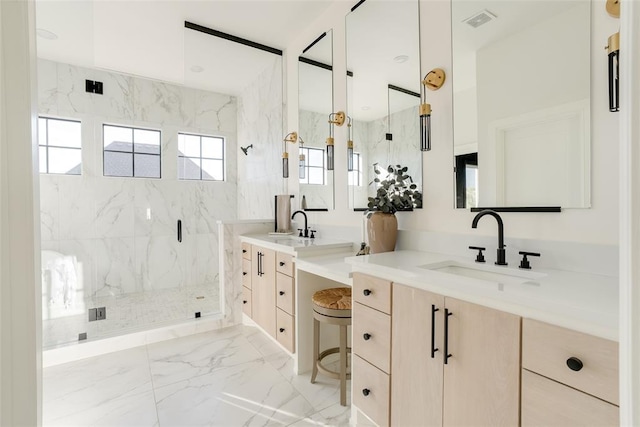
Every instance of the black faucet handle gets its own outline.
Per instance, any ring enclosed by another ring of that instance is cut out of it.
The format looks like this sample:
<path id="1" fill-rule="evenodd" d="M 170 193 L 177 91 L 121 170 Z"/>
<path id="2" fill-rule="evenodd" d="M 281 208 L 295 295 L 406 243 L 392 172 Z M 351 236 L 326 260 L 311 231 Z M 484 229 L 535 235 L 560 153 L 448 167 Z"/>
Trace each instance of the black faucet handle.
<path id="1" fill-rule="evenodd" d="M 469 246 L 469 249 L 476 250 L 478 251 L 475 262 L 482 263 L 486 262 L 483 254 L 483 251 L 487 249 L 485 247 Z"/>
<path id="2" fill-rule="evenodd" d="M 519 254 L 523 256 L 519 268 L 524 269 L 531 269 L 530 263 L 527 257 L 529 256 L 533 256 L 540 257 L 540 253 L 530 252 L 524 251 L 520 251 Z"/>
<path id="3" fill-rule="evenodd" d="M 303 230 L 299 228 L 298 230 L 299 232 L 299 236 L 297 237 L 303 237 Z"/>
<path id="4" fill-rule="evenodd" d="M 314 229 L 310 230 L 311 234 L 310 235 L 311 240 L 312 239 L 316 238 L 315 237 L 314 232 L 315 234 L 316 230 L 312 230 Z"/>

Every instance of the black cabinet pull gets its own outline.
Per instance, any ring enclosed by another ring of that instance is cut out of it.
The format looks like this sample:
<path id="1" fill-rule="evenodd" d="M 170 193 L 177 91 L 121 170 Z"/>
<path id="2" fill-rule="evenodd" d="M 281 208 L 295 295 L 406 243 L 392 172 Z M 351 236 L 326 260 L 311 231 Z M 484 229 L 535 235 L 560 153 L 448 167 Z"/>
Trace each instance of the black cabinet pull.
<path id="1" fill-rule="evenodd" d="M 444 341 L 444 365 L 448 364 L 448 358 L 452 356 L 448 351 L 448 337 L 449 317 L 454 313 L 452 313 L 446 308 L 445 307 L 444 329 L 445 338 Z"/>
<path id="2" fill-rule="evenodd" d="M 242 253 L 246 253 L 248 251 L 246 249 L 242 249 Z"/>
<path id="3" fill-rule="evenodd" d="M 262 276 L 262 253 L 260 252 L 257 253 L 258 257 L 258 276 Z"/>
<path id="4" fill-rule="evenodd" d="M 177 220 L 177 238 L 178 242 L 182 242 L 182 222 L 179 218 L 179 220 Z"/>
<path id="5" fill-rule="evenodd" d="M 364 333 L 363 335 L 363 339 L 366 341 L 368 341 L 371 337 L 372 336 L 368 333 Z"/>
<path id="6" fill-rule="evenodd" d="M 243 300 L 243 304 L 247 304 L 248 301 L 247 300 Z"/>
<path id="7" fill-rule="evenodd" d="M 245 276 L 247 275 L 247 272 L 242 272 L 242 275 Z"/>
<path id="8" fill-rule="evenodd" d="M 285 292 L 283 291 L 279 291 L 279 295 L 281 296 L 285 295 Z"/>
<path id="9" fill-rule="evenodd" d="M 370 394 L 370 390 L 366 388 L 362 390 L 362 393 L 365 397 L 369 395 Z"/>
<path id="10" fill-rule="evenodd" d="M 570 357 L 566 362 L 567 366 L 572 370 L 578 372 L 576 371 L 580 371 L 583 367 L 583 364 L 581 360 L 575 357 Z"/>
<path id="11" fill-rule="evenodd" d="M 280 328 L 279 330 L 282 334 L 285 330 L 284 328 Z"/>
<path id="12" fill-rule="evenodd" d="M 285 262 L 281 262 L 283 261 L 279 262 L 279 264 L 281 267 L 285 265 Z"/>
<path id="13" fill-rule="evenodd" d="M 432 304 L 431 321 L 431 358 L 435 358 L 435 352 L 439 351 L 437 350 L 439 349 L 435 347 L 435 328 L 436 312 L 439 311 L 439 308 L 436 308 L 436 306 Z"/>
<path id="14" fill-rule="evenodd" d="M 364 289 L 363 294 L 366 296 L 368 296 L 372 293 L 371 290 L 367 289 Z"/>

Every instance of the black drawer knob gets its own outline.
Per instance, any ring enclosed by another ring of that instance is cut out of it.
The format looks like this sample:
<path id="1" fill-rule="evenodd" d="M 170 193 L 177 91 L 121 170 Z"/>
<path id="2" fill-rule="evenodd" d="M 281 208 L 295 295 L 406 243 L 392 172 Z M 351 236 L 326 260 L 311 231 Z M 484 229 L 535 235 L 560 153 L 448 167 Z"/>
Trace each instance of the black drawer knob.
<path id="1" fill-rule="evenodd" d="M 369 340 L 371 337 L 372 336 L 368 333 L 364 333 L 363 335 L 363 339 L 365 340 Z"/>
<path id="2" fill-rule="evenodd" d="M 248 250 L 244 249 L 243 248 L 242 253 L 246 253 L 247 251 Z"/>
<path id="3" fill-rule="evenodd" d="M 371 290 L 367 289 L 364 289 L 363 293 L 365 296 L 369 296 L 371 294 Z"/>
<path id="4" fill-rule="evenodd" d="M 285 262 L 281 262 L 283 261 L 279 262 L 279 264 L 281 267 L 285 265 Z"/>
<path id="5" fill-rule="evenodd" d="M 247 300 L 243 300 L 243 304 L 247 304 L 248 301 Z"/>
<path id="6" fill-rule="evenodd" d="M 285 295 L 285 292 L 283 291 L 279 291 L 279 295 L 281 296 Z"/>
<path id="7" fill-rule="evenodd" d="M 279 330 L 282 334 L 285 330 L 284 328 L 280 328 Z"/>
<path id="8" fill-rule="evenodd" d="M 583 364 L 581 360 L 575 357 L 569 357 L 571 358 L 567 359 L 566 363 L 569 368 L 574 371 L 579 371 L 583 368 Z"/>
<path id="9" fill-rule="evenodd" d="M 362 390 L 362 392 L 365 397 L 369 395 L 370 394 L 370 390 L 366 388 Z"/>
<path id="10" fill-rule="evenodd" d="M 245 276 L 247 275 L 247 272 L 244 272 L 242 273 L 244 277 Z"/>

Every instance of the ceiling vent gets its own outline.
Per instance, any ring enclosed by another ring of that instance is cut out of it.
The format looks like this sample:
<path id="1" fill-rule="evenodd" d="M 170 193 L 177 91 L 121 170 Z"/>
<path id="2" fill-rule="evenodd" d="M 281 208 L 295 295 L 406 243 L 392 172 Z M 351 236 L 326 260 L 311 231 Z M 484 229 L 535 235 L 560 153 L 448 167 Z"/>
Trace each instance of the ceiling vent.
<path id="1" fill-rule="evenodd" d="M 463 22 L 474 28 L 477 28 L 498 17 L 488 10 L 485 9 L 464 20 Z"/>

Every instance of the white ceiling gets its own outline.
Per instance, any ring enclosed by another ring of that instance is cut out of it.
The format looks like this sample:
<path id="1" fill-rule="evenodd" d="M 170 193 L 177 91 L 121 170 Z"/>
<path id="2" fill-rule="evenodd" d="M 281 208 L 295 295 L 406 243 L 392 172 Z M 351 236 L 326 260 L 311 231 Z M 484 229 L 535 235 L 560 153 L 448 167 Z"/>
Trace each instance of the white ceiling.
<path id="1" fill-rule="evenodd" d="M 334 0 L 164 0 L 157 1 L 139 0 L 84 0 L 78 1 L 36 0 L 36 27 L 56 33 L 58 40 L 38 39 L 38 57 L 89 67 L 96 67 L 235 95 L 272 60 L 274 55 L 183 28 L 185 20 L 276 48 L 282 49 L 322 13 L 327 9 Z M 193 73 L 190 68 L 196 64 L 205 69 L 200 73 Z"/>

